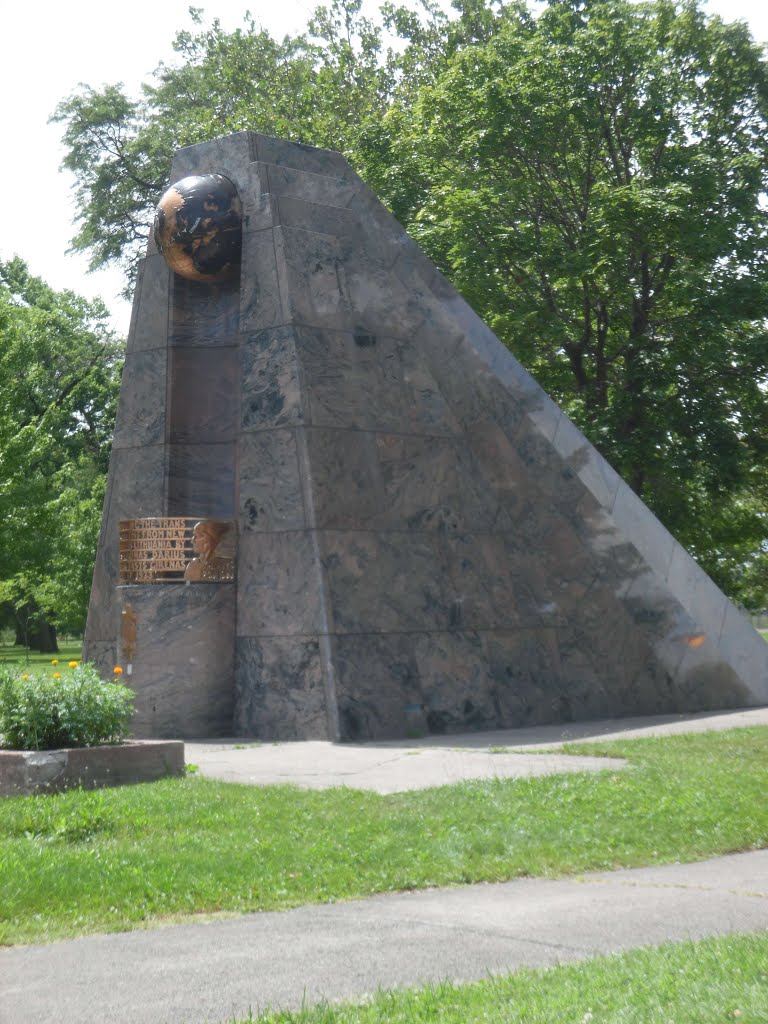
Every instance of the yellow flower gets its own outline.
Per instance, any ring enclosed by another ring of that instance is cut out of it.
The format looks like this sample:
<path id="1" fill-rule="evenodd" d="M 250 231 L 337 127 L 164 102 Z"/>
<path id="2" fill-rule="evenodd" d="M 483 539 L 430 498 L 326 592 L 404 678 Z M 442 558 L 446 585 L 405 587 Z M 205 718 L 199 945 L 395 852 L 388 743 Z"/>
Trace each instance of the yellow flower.
<path id="1" fill-rule="evenodd" d="M 56 665 L 59 663 L 58 660 L 59 659 L 52 659 L 51 662 L 52 665 Z"/>
<path id="2" fill-rule="evenodd" d="M 57 672 L 52 674 L 54 675 L 52 676 L 54 679 L 58 679 L 61 678 L 61 674 Z"/>
<path id="3" fill-rule="evenodd" d="M 122 674 L 123 670 L 120 666 L 116 666 L 113 670 L 114 674 L 118 675 Z"/>
<path id="4" fill-rule="evenodd" d="M 78 666 L 78 661 L 73 660 L 68 663 L 70 668 L 74 668 Z"/>
<path id="5" fill-rule="evenodd" d="M 27 674 L 22 674 L 21 677 L 22 680 L 25 680 L 29 678 L 29 675 Z"/>

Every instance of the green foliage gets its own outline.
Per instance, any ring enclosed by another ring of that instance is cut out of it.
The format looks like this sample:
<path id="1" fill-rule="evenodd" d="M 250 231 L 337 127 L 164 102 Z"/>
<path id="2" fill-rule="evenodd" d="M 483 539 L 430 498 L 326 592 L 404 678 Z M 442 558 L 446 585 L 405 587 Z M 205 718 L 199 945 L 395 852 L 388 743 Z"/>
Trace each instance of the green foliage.
<path id="1" fill-rule="evenodd" d="M 104 682 L 91 664 L 84 664 L 53 675 L 21 674 L 0 668 L 0 736 L 5 747 L 12 749 L 42 750 L 91 746 L 122 741 L 128 733 L 132 711 L 133 692 L 121 684 Z"/>
<path id="2" fill-rule="evenodd" d="M 74 630 L 83 629 L 105 484 L 121 367 L 122 348 L 107 326 L 108 313 L 102 303 L 88 301 L 70 292 L 56 292 L 31 274 L 19 258 L 0 264 L 0 600 L 18 609 L 41 610 Z"/>
<path id="3" fill-rule="evenodd" d="M 167 185 L 171 159 L 177 148 L 253 127 L 266 134 L 347 151 L 351 140 L 366 123 L 379 120 L 390 106 L 395 69 L 382 50 L 380 27 L 361 15 L 362 0 L 335 0 L 329 8 L 318 8 L 305 34 L 277 41 L 247 14 L 242 28 L 226 34 L 217 18 L 205 28 L 200 10 L 190 9 L 192 28 L 178 32 L 174 44 L 180 62 L 158 67 L 138 100 L 129 99 L 119 84 L 98 91 L 87 86 L 60 103 L 51 120 L 64 124 L 65 167 L 75 172 L 79 229 L 72 243 L 76 250 L 89 252 L 93 268 L 117 260 L 127 269 L 130 287 L 138 258 L 142 256 L 157 200 Z"/>
<path id="4" fill-rule="evenodd" d="M 94 827 L 81 844 L 56 833 L 57 823 L 77 822 L 81 794 L 72 792 L 50 797 L 19 797 L 0 801 L 0 902 L 6 918 L 6 941 L 38 941 L 90 931 L 116 931 L 178 915 L 224 911 L 240 913 L 365 896 L 379 892 L 531 876 L 547 876 L 696 859 L 768 845 L 768 727 L 572 747 L 572 753 L 599 752 L 630 759 L 630 767 L 621 771 L 477 782 L 387 796 L 345 788 L 309 792 L 289 786 L 246 786 L 216 782 L 196 774 L 145 785 L 105 790 L 99 816 L 105 836 Z M 47 801 L 55 799 L 55 811 L 45 811 Z"/>
<path id="5" fill-rule="evenodd" d="M 517 6 L 504 8 L 486 41 L 458 49 L 414 103 L 407 126 L 397 125 L 398 145 L 417 155 L 426 187 L 411 230 L 478 311 L 665 523 L 718 580 L 738 595 L 740 568 L 746 559 L 760 555 L 765 534 L 768 341 L 764 317 L 768 295 L 768 212 L 761 198 L 768 188 L 768 63 L 744 26 L 706 17 L 694 4 L 589 1 L 551 3 L 535 21 Z"/>

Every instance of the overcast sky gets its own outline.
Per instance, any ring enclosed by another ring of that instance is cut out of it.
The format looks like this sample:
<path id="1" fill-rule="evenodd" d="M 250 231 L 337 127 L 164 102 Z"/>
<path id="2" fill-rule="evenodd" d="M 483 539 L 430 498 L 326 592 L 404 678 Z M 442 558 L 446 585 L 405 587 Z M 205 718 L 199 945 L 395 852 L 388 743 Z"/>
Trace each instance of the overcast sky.
<path id="1" fill-rule="evenodd" d="M 171 44 L 177 30 L 190 27 L 189 0 L 132 0 L 119 6 L 98 0 L 0 0 L 0 26 L 4 45 L 0 71 L 0 194 L 3 203 L 0 218 L 0 258 L 21 255 L 32 271 L 57 289 L 70 288 L 87 296 L 101 296 L 113 314 L 115 326 L 126 334 L 130 312 L 129 304 L 117 298 L 123 282 L 117 270 L 88 274 L 85 257 L 65 254 L 73 229 L 74 210 L 70 193 L 71 179 L 58 170 L 62 157 L 61 126 L 46 123 L 56 104 L 83 83 L 96 87 L 121 81 L 134 93 L 161 60 L 170 61 L 174 56 Z M 204 9 L 207 22 L 218 16 L 227 31 L 241 24 L 244 11 L 250 9 L 257 21 L 274 35 L 298 32 L 305 26 L 316 0 L 197 0 L 195 5 Z M 746 19 L 756 40 L 768 43 L 768 3 L 764 0 L 709 0 L 708 9 L 730 20 Z"/>

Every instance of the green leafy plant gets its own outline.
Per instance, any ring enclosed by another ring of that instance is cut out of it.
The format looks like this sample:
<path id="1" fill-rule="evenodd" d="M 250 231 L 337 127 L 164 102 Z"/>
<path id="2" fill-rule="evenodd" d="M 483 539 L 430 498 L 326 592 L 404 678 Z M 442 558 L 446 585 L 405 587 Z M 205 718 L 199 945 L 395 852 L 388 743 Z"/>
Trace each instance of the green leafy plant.
<path id="1" fill-rule="evenodd" d="M 49 676 L 30 673 L 19 673 L 0 668 L 0 744 L 6 748 L 38 750 L 73 747 L 83 747 L 122 741 L 127 735 L 133 710 L 133 692 L 122 684 L 103 682 L 92 664 L 79 664 L 66 671 Z"/>

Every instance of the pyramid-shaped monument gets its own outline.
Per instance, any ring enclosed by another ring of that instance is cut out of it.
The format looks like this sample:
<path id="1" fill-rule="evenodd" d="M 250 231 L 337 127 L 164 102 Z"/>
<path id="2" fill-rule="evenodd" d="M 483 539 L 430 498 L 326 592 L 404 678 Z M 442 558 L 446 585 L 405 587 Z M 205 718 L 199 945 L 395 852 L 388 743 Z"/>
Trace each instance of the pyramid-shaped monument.
<path id="1" fill-rule="evenodd" d="M 175 272 L 151 241 L 137 283 L 84 653 L 108 675 L 118 663 L 137 694 L 137 736 L 241 735 L 266 739 L 367 739 L 519 726 L 582 719 L 768 704 L 768 646 L 453 289 L 339 155 L 247 132 L 180 150 L 170 180 L 221 175 L 234 185 L 243 214 L 239 273 L 192 280 Z"/>

